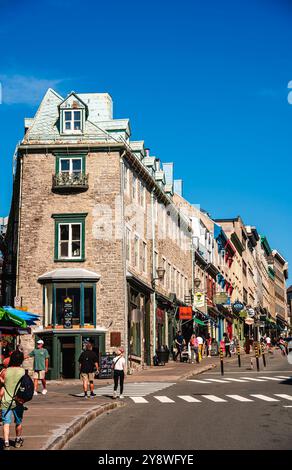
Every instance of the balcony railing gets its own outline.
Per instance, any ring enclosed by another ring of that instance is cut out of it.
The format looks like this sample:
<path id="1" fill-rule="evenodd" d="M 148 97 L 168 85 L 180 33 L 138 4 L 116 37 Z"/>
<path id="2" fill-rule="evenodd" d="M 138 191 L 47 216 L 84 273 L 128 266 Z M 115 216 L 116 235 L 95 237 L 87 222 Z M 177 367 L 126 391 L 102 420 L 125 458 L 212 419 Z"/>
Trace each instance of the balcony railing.
<path id="1" fill-rule="evenodd" d="M 55 191 L 72 191 L 70 190 L 86 191 L 88 188 L 88 175 L 78 174 L 60 173 L 52 176 L 52 189 Z"/>

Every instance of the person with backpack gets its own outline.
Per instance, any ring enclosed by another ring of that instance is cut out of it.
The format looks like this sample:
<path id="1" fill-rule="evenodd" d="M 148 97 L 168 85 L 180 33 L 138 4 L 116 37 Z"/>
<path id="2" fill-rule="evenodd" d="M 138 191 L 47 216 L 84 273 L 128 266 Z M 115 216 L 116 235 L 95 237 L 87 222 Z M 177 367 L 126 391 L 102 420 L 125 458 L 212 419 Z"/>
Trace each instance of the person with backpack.
<path id="1" fill-rule="evenodd" d="M 112 366 L 114 374 L 113 379 L 114 377 L 114 387 L 113 398 L 115 399 L 117 398 L 117 394 L 118 384 L 120 381 L 120 399 L 124 399 L 123 393 L 124 381 L 126 374 L 126 361 L 124 355 L 124 350 L 123 348 L 119 348 L 117 356 L 113 359 L 113 362 Z"/>
<path id="2" fill-rule="evenodd" d="M 97 354 L 93 350 L 93 344 L 88 340 L 85 344 L 85 351 L 82 352 L 79 358 L 80 370 L 80 377 L 83 383 L 84 398 L 88 398 L 87 392 L 88 390 L 88 383 L 89 385 L 91 398 L 95 397 L 94 390 L 94 378 L 95 374 L 99 369 L 98 358 Z"/>
<path id="3" fill-rule="evenodd" d="M 15 447 L 18 448 L 22 446 L 24 441 L 22 437 L 22 424 L 24 408 L 23 403 L 30 400 L 33 396 L 33 381 L 21 366 L 24 360 L 23 352 L 16 350 L 11 354 L 9 364 L 6 371 L 4 381 L 4 385 L 1 391 L 1 411 L 3 427 L 4 446 L 3 450 L 9 450 L 10 446 L 9 438 L 10 426 L 12 420 L 12 416 L 14 417 L 16 436 L 15 443 Z"/>

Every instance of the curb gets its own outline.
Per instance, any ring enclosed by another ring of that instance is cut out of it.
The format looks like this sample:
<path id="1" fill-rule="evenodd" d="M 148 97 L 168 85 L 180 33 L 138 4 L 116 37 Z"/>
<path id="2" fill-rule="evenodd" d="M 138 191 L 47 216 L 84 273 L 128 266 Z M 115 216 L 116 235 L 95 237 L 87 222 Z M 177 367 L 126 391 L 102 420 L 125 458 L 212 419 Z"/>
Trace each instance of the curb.
<path id="1" fill-rule="evenodd" d="M 124 402 L 116 402 L 112 403 L 108 403 L 96 406 L 97 407 L 93 408 L 79 416 L 72 422 L 66 425 L 60 430 L 59 429 L 58 434 L 56 437 L 57 431 L 53 436 L 49 442 L 44 445 L 41 450 L 61 450 L 66 444 L 66 443 L 82 430 L 82 428 L 91 421 L 100 415 L 108 411 L 121 407 L 125 406 Z"/>
<path id="2" fill-rule="evenodd" d="M 178 381 L 181 381 L 189 378 L 190 377 L 195 376 L 212 369 L 217 367 L 214 363 L 207 365 L 203 367 L 198 370 L 195 370 L 187 373 L 179 377 Z"/>

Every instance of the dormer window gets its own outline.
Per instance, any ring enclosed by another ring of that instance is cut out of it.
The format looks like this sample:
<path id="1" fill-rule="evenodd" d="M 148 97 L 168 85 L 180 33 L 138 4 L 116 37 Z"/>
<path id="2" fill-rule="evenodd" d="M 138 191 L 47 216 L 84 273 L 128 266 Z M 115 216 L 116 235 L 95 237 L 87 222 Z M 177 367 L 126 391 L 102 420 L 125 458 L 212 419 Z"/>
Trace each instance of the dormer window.
<path id="1" fill-rule="evenodd" d="M 65 110 L 64 113 L 64 132 L 73 131 L 81 131 L 81 110 Z"/>

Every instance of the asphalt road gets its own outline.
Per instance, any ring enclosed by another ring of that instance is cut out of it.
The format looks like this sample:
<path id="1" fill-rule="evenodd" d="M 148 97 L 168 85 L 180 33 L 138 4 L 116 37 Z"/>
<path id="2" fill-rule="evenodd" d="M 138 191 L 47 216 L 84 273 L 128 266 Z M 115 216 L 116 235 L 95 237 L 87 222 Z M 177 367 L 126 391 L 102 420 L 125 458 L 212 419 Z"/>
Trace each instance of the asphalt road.
<path id="1" fill-rule="evenodd" d="M 173 385 L 163 384 L 163 388 L 148 394 L 148 388 L 144 396 L 132 387 L 130 393 L 134 398 L 125 398 L 126 406 L 96 419 L 67 444 L 66 449 L 85 450 L 133 450 L 177 450 L 181 449 L 204 450 L 208 449 L 217 450 L 235 449 L 242 450 L 292 450 L 292 380 L 283 377 L 292 377 L 292 365 L 278 354 L 269 360 L 269 364 L 266 370 L 258 372 L 245 366 L 240 369 L 234 364 L 225 369 L 224 377 L 220 376 L 220 371 L 208 372 L 194 377 L 194 381 L 183 381 Z"/>

